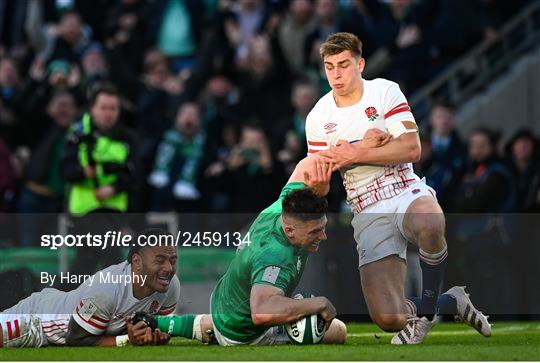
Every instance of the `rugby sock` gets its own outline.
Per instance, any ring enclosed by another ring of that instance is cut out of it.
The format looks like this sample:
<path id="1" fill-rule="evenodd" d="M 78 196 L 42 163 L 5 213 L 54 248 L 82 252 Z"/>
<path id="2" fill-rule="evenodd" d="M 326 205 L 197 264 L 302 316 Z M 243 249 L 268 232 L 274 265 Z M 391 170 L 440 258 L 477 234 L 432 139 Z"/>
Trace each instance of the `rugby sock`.
<path id="1" fill-rule="evenodd" d="M 437 311 L 436 309 L 438 315 L 451 315 L 453 316 L 458 314 L 457 305 L 456 299 L 452 295 L 446 294 L 441 294 L 437 300 Z M 412 315 L 417 315 L 417 310 L 421 305 L 422 298 L 418 297 L 410 297 L 406 299 L 406 313 Z"/>
<path id="2" fill-rule="evenodd" d="M 418 309 L 420 315 L 425 315 L 429 318 L 432 319 L 437 309 L 437 302 L 442 286 L 444 274 L 447 263 L 447 254 L 448 256 L 447 245 L 439 253 L 430 254 L 420 249 L 419 253 L 421 270 L 422 270 L 422 290 L 421 303 Z"/>
<path id="3" fill-rule="evenodd" d="M 159 330 L 165 333 L 168 333 L 172 336 L 178 336 L 190 339 L 193 339 L 193 331 L 195 316 L 196 315 L 190 314 L 188 315 L 159 316 L 156 317 L 157 321 L 157 326 Z"/>

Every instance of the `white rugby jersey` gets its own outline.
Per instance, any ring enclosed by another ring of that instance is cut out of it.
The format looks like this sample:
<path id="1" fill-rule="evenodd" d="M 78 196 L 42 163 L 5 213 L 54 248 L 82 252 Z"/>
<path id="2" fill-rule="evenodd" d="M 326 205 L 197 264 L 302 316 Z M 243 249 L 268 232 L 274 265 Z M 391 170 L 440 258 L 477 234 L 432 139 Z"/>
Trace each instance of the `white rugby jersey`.
<path id="1" fill-rule="evenodd" d="M 363 80 L 364 92 L 361 100 L 352 106 L 344 107 L 337 107 L 331 91 L 322 97 L 308 115 L 306 123 L 306 135 L 309 155 L 336 145 L 338 140 L 346 140 L 350 142 L 361 140 L 369 129 L 376 128 L 389 133 L 396 137 L 401 134 L 399 125 L 404 121 L 415 121 L 405 97 L 396 83 L 381 78 L 372 80 Z M 358 213 L 368 206 L 380 200 L 390 198 L 402 192 L 414 181 L 420 178 L 415 174 L 411 163 L 394 165 L 380 166 L 362 165 L 354 166 L 342 173 L 343 181 L 347 194 L 347 201 L 354 213 Z"/>
<path id="2" fill-rule="evenodd" d="M 43 331 L 50 343 L 55 344 L 65 344 L 69 321 L 72 316 L 80 326 L 93 335 L 119 335 L 126 327 L 125 318 L 133 313 L 140 311 L 161 315 L 168 315 L 174 312 L 180 296 L 180 284 L 177 276 L 172 277 L 167 293 L 156 292 L 140 300 L 133 296 L 132 283 L 112 283 L 105 280 L 100 281 L 100 276 L 132 276 L 131 265 L 126 261 L 97 272 L 91 287 L 89 279 L 74 290 L 68 292 L 64 292 L 54 289 L 45 289 L 37 294 L 37 298 L 33 305 L 39 304 L 40 317 Z"/>

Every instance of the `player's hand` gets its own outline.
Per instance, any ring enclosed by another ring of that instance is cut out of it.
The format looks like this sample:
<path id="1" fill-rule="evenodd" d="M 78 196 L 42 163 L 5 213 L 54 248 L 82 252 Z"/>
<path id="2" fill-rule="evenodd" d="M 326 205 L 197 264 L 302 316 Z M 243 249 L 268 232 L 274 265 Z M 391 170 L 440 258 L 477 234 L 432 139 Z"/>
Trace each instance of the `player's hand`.
<path id="1" fill-rule="evenodd" d="M 313 156 L 309 161 L 312 161 L 312 165 L 309 172 L 305 172 L 304 177 L 305 175 L 306 182 L 309 186 L 329 183 L 331 178 L 333 164 L 326 159 L 322 157 L 317 156 Z"/>
<path id="2" fill-rule="evenodd" d="M 314 156 L 307 159 L 311 162 L 311 166 L 308 171 L 304 171 L 304 181 L 306 185 L 314 189 L 318 194 L 322 195 L 326 195 L 329 190 L 329 185 L 331 177 L 333 170 L 333 164 L 329 162 L 324 158 L 318 156 Z"/>
<path id="3" fill-rule="evenodd" d="M 90 166 L 87 166 L 83 169 L 85 177 L 91 179 L 95 178 L 96 174 L 95 170 L 94 168 Z"/>
<path id="4" fill-rule="evenodd" d="M 159 329 L 155 329 L 153 333 L 153 345 L 164 345 L 168 343 L 170 339 L 170 334 L 161 332 Z"/>
<path id="5" fill-rule="evenodd" d="M 325 158 L 327 162 L 331 163 L 333 166 L 331 171 L 335 171 L 358 163 L 356 160 L 358 155 L 358 151 L 356 147 L 352 144 L 345 140 L 339 140 L 337 144 L 333 147 L 329 149 L 318 152 L 317 155 Z"/>
<path id="6" fill-rule="evenodd" d="M 111 197 L 115 194 L 115 188 L 111 185 L 106 185 L 96 189 L 95 193 L 95 197 L 99 200 L 104 200 Z"/>
<path id="7" fill-rule="evenodd" d="M 324 308 L 319 313 L 323 319 L 326 323 L 326 329 L 328 329 L 329 328 L 332 321 L 335 317 L 337 314 L 336 310 L 332 303 L 325 297 L 318 297 L 323 300 L 323 304 Z"/>
<path id="8" fill-rule="evenodd" d="M 392 139 L 392 135 L 376 128 L 371 128 L 365 133 L 364 137 L 361 142 L 361 146 L 367 148 L 375 148 L 383 146 L 389 142 Z"/>
<path id="9" fill-rule="evenodd" d="M 139 321 L 138 323 L 134 325 L 130 322 L 127 322 L 127 327 L 129 340 L 131 344 L 136 345 L 148 345 L 153 343 L 154 338 L 152 335 L 151 329 L 148 327 L 146 325 L 143 321 Z"/>

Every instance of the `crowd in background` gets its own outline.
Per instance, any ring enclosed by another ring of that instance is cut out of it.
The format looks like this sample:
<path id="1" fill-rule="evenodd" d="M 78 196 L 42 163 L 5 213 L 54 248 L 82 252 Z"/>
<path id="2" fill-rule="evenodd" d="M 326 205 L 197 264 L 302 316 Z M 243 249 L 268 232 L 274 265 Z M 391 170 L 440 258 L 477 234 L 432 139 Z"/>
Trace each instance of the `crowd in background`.
<path id="1" fill-rule="evenodd" d="M 121 124 L 133 132 L 135 139 L 135 183 L 130 192 L 130 211 L 227 212 L 257 212 L 274 200 L 296 164 L 306 153 L 304 125 L 307 114 L 321 95 L 329 90 L 318 53 L 319 44 L 332 32 L 347 31 L 357 34 L 363 42 L 367 66 L 364 78 L 384 77 L 397 82 L 408 96 L 478 42 L 497 37 L 496 29 L 529 1 L 483 0 L 281 0 L 172 0 L 62 1 L 0 0 L 0 212 L 51 213 L 65 211 L 66 183 L 60 171 L 66 133 L 88 107 L 87 95 L 104 81 L 114 84 L 121 94 Z M 540 172 L 539 149 L 534 135 L 523 129 L 506 145 L 501 145 L 495 130 L 477 129 L 464 140 L 456 133 L 454 121 L 455 106 L 441 101 L 434 106 L 422 132 L 422 160 L 414 167 L 436 190 L 444 210 L 452 212 L 540 212 Z M 337 175 L 329 198 L 332 211 L 342 210 L 344 195 Z"/>

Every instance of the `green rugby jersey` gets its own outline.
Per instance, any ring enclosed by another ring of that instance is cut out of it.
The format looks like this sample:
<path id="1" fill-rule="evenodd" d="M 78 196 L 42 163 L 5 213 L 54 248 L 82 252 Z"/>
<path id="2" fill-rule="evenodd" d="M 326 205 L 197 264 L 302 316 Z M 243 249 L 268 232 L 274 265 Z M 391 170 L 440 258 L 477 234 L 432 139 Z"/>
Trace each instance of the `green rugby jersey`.
<path id="1" fill-rule="evenodd" d="M 306 263 L 309 252 L 305 249 L 292 246 L 289 242 L 282 228 L 281 217 L 283 198 L 291 191 L 305 187 L 305 183 L 293 182 L 286 185 L 283 189 L 278 200 L 261 212 L 252 224 L 249 231 L 251 244 L 238 250 L 226 273 L 219 281 L 213 292 L 211 304 L 212 316 L 214 324 L 221 334 L 227 338 L 240 342 L 250 342 L 265 332 L 268 327 L 262 326 L 257 327 L 253 325 L 250 308 L 250 294 L 252 286 L 256 284 L 266 284 L 274 286 L 284 291 L 285 296 L 291 296 L 299 282 Z"/>

